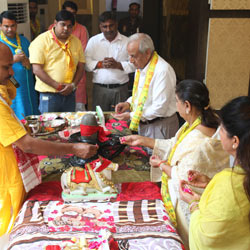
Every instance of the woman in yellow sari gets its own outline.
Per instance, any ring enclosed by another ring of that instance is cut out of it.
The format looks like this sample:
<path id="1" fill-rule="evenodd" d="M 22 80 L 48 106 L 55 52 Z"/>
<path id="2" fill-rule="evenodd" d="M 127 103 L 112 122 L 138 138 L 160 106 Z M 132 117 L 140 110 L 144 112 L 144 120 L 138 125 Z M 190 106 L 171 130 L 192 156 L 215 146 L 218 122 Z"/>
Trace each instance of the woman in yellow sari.
<path id="1" fill-rule="evenodd" d="M 176 89 L 176 99 L 177 109 L 181 117 L 187 122 L 180 128 L 175 137 L 165 140 L 149 138 L 136 135 L 127 136 L 120 140 L 124 143 L 133 146 L 145 146 L 153 149 L 153 154 L 150 160 L 151 166 L 151 181 L 162 181 L 162 189 L 161 187 L 162 198 L 169 215 L 174 225 L 178 225 L 178 230 L 183 239 L 188 238 L 188 226 L 190 214 L 188 208 L 188 204 L 179 200 L 179 180 L 183 179 L 188 181 L 187 172 L 190 170 L 196 170 L 205 174 L 211 178 L 216 173 L 229 166 L 229 157 L 223 150 L 220 141 L 217 136 L 218 118 L 209 105 L 209 93 L 207 87 L 201 82 L 193 80 L 184 80 L 177 84 Z M 201 194 L 204 189 L 197 189 L 196 191 Z"/>
<path id="2" fill-rule="evenodd" d="M 220 112 L 221 122 L 220 135 L 222 144 L 225 151 L 232 155 L 235 159 L 234 167 L 222 171 L 214 176 L 211 181 L 207 176 L 197 172 L 189 172 L 190 182 L 180 181 L 180 198 L 189 203 L 190 212 L 192 212 L 190 224 L 189 239 L 191 250 L 208 250 L 213 249 L 224 250 L 233 250 L 237 249 L 246 250 L 250 249 L 250 97 L 245 97 L 236 98 L 224 106 Z M 207 186 L 201 197 L 193 190 L 193 185 L 197 187 Z M 190 189 L 191 193 L 182 192 L 184 187 Z M 192 185 L 192 188 L 188 184 Z"/>

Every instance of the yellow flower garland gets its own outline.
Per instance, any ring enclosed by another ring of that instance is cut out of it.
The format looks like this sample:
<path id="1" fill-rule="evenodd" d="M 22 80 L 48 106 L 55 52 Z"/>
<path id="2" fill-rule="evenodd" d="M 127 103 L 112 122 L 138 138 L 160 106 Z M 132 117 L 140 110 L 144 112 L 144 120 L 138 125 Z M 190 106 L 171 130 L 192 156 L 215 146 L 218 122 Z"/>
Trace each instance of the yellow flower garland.
<path id="1" fill-rule="evenodd" d="M 16 35 L 17 45 L 9 41 L 3 32 L 2 30 L 1 33 L 1 39 L 14 48 L 15 48 L 15 53 L 17 54 L 21 52 L 19 51 L 22 51 L 21 43 L 19 35 L 16 33 Z"/>
<path id="2" fill-rule="evenodd" d="M 52 31 L 50 31 L 53 37 L 53 40 L 58 44 L 61 49 L 65 52 L 68 65 L 68 70 L 67 70 L 64 82 L 67 83 L 71 83 L 73 79 L 73 74 L 74 64 L 72 56 L 70 49 L 70 41 L 66 42 L 65 44 L 59 41 L 56 36 L 53 29 L 50 30 Z"/>
<path id="3" fill-rule="evenodd" d="M 149 86 L 151 81 L 154 74 L 154 72 L 158 59 L 158 55 L 155 51 L 149 65 L 149 67 L 146 74 L 146 78 L 144 84 L 141 95 L 140 95 L 137 107 L 130 124 L 130 129 L 136 131 L 138 130 L 139 123 L 143 112 L 143 108 L 145 103 L 147 99 Z M 131 105 L 133 112 L 135 108 L 134 106 L 135 98 L 137 94 L 140 75 L 140 73 L 138 69 L 136 72 L 134 84 L 132 94 L 132 103 Z"/>
<path id="4" fill-rule="evenodd" d="M 169 179 L 168 175 L 164 172 L 162 172 L 161 182 L 162 180 L 161 191 L 162 199 L 164 203 L 166 209 L 174 226 L 177 226 L 176 217 L 175 211 L 172 203 L 171 200 L 168 187 L 168 179 Z M 185 123 L 178 137 L 178 139 L 174 146 L 173 147 L 169 155 L 167 162 L 168 165 L 171 165 L 171 161 L 178 145 L 179 145 L 186 136 L 189 133 L 194 129 L 200 124 L 201 124 L 201 119 L 199 116 L 193 123 L 189 128 L 189 123 Z"/>

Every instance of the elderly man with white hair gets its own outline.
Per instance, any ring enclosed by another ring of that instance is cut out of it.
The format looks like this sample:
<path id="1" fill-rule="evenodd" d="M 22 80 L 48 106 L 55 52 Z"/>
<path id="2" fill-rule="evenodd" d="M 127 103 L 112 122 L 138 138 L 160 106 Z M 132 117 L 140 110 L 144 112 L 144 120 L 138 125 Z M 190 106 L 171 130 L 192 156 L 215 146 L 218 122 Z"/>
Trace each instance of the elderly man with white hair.
<path id="1" fill-rule="evenodd" d="M 133 63 L 137 70 L 136 71 L 132 95 L 126 102 L 122 102 L 116 105 L 114 117 L 120 120 L 130 120 L 130 130 L 137 131 L 141 135 L 157 139 L 166 139 L 174 136 L 178 128 L 178 118 L 176 114 L 175 94 L 176 76 L 172 67 L 162 58 L 156 53 L 152 39 L 147 35 L 140 32 L 129 37 L 127 48 L 128 53 L 130 57 L 130 62 Z"/>

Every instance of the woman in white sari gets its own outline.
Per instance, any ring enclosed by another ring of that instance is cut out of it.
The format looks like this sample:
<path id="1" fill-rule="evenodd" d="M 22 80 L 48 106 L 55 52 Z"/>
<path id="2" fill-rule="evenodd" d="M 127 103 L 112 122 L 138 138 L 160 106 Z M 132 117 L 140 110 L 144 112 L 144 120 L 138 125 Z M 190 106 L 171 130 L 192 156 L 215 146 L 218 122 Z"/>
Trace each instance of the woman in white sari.
<path id="1" fill-rule="evenodd" d="M 186 121 L 173 138 L 165 140 L 149 138 L 136 135 L 127 136 L 122 138 L 120 142 L 133 146 L 145 146 L 153 149 L 153 154 L 150 159 L 151 167 L 151 180 L 155 182 L 161 181 L 161 188 L 162 198 L 169 215 L 174 225 L 178 225 L 177 228 L 184 241 L 188 239 L 188 226 L 190 217 L 190 213 L 188 208 L 188 204 L 179 199 L 179 180 L 188 180 L 187 171 L 194 170 L 204 173 L 210 178 L 223 169 L 229 166 L 229 156 L 222 148 L 221 142 L 217 136 L 217 130 L 219 123 L 217 116 L 209 105 L 209 95 L 207 87 L 201 82 L 193 80 L 185 80 L 176 85 L 176 99 L 177 109 L 181 117 Z M 201 194 L 204 189 L 197 189 L 196 191 Z"/>

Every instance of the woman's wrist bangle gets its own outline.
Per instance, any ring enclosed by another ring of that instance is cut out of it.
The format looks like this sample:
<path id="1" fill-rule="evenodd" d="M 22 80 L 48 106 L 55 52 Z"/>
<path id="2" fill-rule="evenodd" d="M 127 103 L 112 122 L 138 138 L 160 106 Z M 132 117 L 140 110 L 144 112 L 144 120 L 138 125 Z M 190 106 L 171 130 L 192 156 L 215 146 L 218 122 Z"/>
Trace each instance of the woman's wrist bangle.
<path id="1" fill-rule="evenodd" d="M 190 213 L 194 212 L 195 210 L 199 208 L 199 202 L 198 201 L 194 201 L 189 205 L 189 209 Z"/>
<path id="2" fill-rule="evenodd" d="M 190 205 L 194 202 L 199 202 L 199 200 L 195 199 L 193 201 L 192 199 L 189 203 L 188 201 L 188 205 Z"/>

